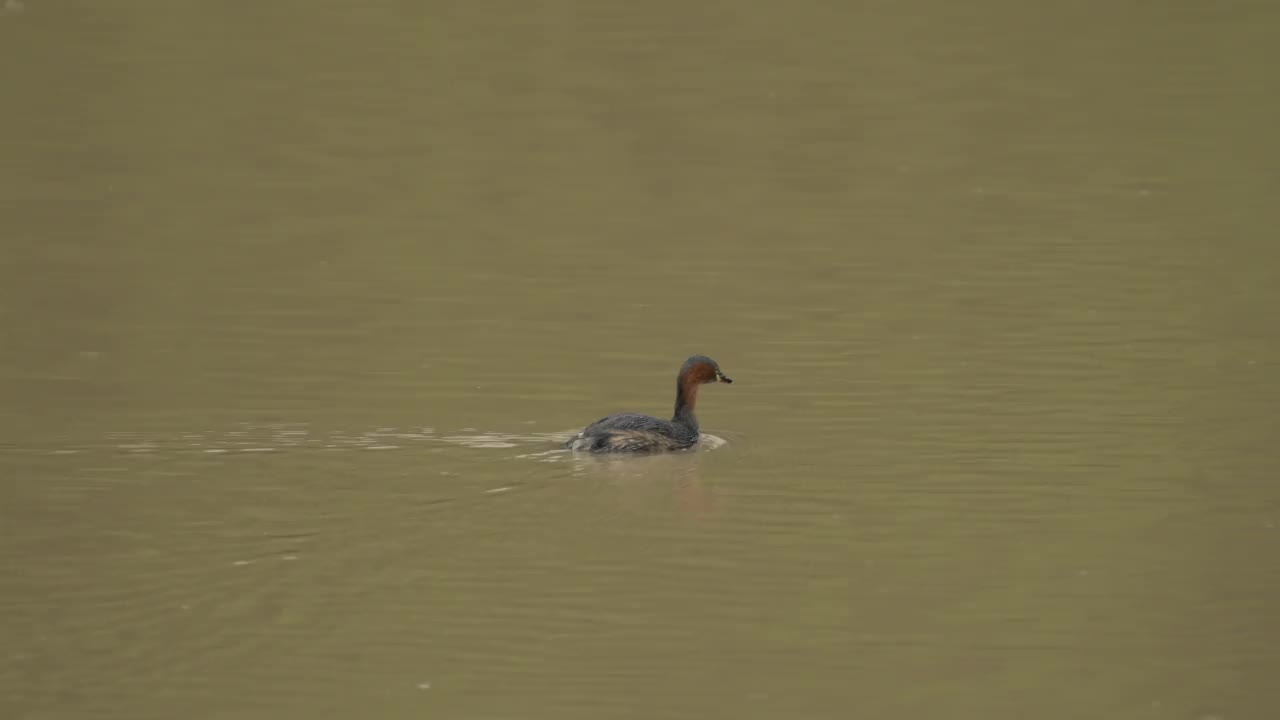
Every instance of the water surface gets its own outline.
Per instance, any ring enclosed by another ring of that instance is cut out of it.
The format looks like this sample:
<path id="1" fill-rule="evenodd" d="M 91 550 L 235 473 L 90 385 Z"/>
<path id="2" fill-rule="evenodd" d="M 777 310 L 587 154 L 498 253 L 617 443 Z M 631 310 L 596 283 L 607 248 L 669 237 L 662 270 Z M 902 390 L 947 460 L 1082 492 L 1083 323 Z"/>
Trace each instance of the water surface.
<path id="1" fill-rule="evenodd" d="M 1280 493 L 1273 417 L 1280 398 L 1277 271 L 1276 10 L 1265 4 L 1046 7 L 1001 3 L 849 6 L 526 3 L 471 5 L 56 3 L 31 1 L 0 16 L 0 488 L 0 637 L 0 715 L 17 718 L 120 717 L 797 718 L 1263 718 L 1277 714 Z M 670 412 L 676 368 L 689 353 L 711 354 L 737 382 L 705 389 L 699 411 L 714 450 L 630 460 L 577 458 L 556 451 L 558 437 L 610 411 Z"/>

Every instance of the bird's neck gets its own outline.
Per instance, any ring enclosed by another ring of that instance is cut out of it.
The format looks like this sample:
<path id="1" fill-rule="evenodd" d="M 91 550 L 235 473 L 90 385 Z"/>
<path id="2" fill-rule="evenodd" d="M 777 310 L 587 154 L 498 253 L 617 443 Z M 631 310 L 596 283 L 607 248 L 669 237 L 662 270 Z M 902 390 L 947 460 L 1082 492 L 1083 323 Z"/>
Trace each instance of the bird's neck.
<path id="1" fill-rule="evenodd" d="M 699 384 L 695 382 L 678 381 L 676 401 L 672 421 L 689 427 L 696 431 L 699 426 L 694 412 L 697 400 Z"/>

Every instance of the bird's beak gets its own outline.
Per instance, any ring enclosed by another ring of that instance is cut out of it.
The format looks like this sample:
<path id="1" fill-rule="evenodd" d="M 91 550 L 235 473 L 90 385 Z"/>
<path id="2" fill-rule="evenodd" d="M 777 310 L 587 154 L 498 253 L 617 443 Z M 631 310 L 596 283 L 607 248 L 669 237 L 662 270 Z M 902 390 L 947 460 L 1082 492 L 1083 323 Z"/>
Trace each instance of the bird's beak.
<path id="1" fill-rule="evenodd" d="M 733 383 L 733 380 L 729 377 L 718 371 L 717 372 L 717 379 L 721 382 L 731 384 Z"/>

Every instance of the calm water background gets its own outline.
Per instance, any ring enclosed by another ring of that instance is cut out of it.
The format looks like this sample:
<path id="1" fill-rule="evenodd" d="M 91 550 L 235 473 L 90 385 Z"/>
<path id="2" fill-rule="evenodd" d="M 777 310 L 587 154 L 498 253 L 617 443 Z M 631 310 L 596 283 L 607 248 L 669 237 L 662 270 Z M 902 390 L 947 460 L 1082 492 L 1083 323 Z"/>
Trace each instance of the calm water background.
<path id="1" fill-rule="evenodd" d="M 1275 420 L 1280 394 L 1280 135 L 1280 5 L 1262 2 L 1050 5 L 1018 3 L 310 3 L 28 2 L 0 13 L 0 711 L 5 718 L 334 717 L 545 718 L 1272 718 L 1280 714 L 1280 461 Z M 738 383 L 706 389 L 699 416 L 724 446 L 680 456 L 602 462 L 554 453 L 556 436 L 612 410 L 670 411 L 675 369 L 692 352 L 712 354 Z"/>

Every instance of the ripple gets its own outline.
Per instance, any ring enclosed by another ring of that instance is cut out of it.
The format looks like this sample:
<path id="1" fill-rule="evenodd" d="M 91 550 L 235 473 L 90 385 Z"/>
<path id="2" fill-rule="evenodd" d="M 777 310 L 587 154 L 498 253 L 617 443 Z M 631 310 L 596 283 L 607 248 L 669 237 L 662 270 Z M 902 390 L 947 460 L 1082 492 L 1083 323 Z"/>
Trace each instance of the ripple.
<path id="1" fill-rule="evenodd" d="M 372 430 L 311 429 L 304 423 L 272 424 L 259 425 L 243 423 L 233 429 L 177 430 L 169 434 L 153 434 L 129 431 L 105 432 L 103 442 L 82 444 L 69 447 L 15 448 L 20 452 L 34 451 L 53 456 L 91 455 L 95 454 L 165 456 L 179 455 L 274 454 L 301 452 L 308 450 L 341 451 L 406 451 L 443 444 L 478 450 L 522 450 L 508 458 L 544 462 L 559 462 L 574 455 L 562 448 L 563 441 L 574 435 L 577 429 L 552 432 L 516 433 L 465 428 L 450 434 L 439 434 L 431 427 L 403 429 L 383 426 Z M 705 432 L 692 452 L 707 452 L 721 449 L 731 444 L 731 440 Z"/>

